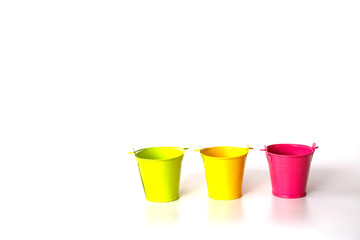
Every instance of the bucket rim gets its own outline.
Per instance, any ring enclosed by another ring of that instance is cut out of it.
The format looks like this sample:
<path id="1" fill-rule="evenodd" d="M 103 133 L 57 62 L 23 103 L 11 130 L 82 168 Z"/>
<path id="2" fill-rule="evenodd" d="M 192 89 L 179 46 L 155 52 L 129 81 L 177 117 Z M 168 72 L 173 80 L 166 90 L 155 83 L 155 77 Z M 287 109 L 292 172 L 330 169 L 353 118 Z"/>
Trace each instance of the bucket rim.
<path id="1" fill-rule="evenodd" d="M 183 156 L 185 152 L 188 148 L 175 147 L 171 146 L 157 146 L 155 147 L 149 147 L 136 150 L 133 153 L 137 159 L 139 159 L 149 161 L 163 161 L 172 160 L 179 157 Z M 182 154 L 178 155 L 168 158 L 148 158 L 138 157 L 137 155 L 139 152 L 151 149 L 157 149 L 155 148 L 159 149 L 168 148 L 182 151 Z"/>
<path id="2" fill-rule="evenodd" d="M 307 145 L 299 144 L 285 143 L 281 143 L 279 144 L 275 144 L 267 145 L 266 148 L 266 153 L 270 155 L 284 157 L 298 157 L 305 156 L 309 155 L 314 154 L 315 150 L 317 150 L 312 147 Z M 278 154 L 272 153 L 268 151 L 268 148 L 272 146 L 278 146 L 281 145 L 289 145 L 303 147 L 307 148 L 312 150 L 313 151 L 307 154 L 288 155 L 284 154 Z"/>
<path id="3" fill-rule="evenodd" d="M 203 156 L 210 157 L 208 158 L 213 158 L 218 160 L 222 159 L 220 160 L 225 160 L 237 158 L 244 156 L 246 156 L 249 152 L 249 148 L 238 147 L 230 146 L 215 146 L 213 147 L 209 147 L 200 149 L 200 154 Z M 246 151 L 244 154 L 235 156 L 233 157 L 220 157 L 212 156 L 204 154 L 203 155 L 203 150 L 206 149 L 210 149 L 212 148 L 235 148 L 242 149 Z"/>

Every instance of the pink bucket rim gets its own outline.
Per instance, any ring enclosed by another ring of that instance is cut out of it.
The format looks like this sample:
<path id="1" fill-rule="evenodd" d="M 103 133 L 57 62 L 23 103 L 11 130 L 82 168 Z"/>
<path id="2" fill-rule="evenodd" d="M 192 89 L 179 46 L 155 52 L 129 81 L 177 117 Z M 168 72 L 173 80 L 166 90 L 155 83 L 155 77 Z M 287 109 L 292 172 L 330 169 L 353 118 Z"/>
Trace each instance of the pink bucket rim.
<path id="1" fill-rule="evenodd" d="M 310 155 L 314 153 L 317 147 L 315 143 L 314 143 L 312 147 L 307 145 L 297 144 L 285 143 L 282 143 L 278 144 L 273 144 L 266 146 L 265 147 L 266 154 L 273 155 L 271 156 L 288 157 L 298 157 Z M 272 146 L 278 146 L 281 145 L 291 145 L 297 147 L 302 147 L 307 148 L 312 150 L 313 151 L 307 154 L 290 155 L 278 154 L 272 153 L 268 151 L 268 148 Z"/>

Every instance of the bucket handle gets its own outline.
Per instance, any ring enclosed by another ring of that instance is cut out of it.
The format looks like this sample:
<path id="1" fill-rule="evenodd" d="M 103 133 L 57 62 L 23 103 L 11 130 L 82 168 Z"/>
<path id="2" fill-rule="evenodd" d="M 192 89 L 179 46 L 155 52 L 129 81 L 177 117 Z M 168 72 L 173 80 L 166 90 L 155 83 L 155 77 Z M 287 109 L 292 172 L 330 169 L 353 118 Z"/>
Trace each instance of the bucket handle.
<path id="1" fill-rule="evenodd" d="M 138 150 L 135 151 L 133 147 L 133 151 L 132 152 L 128 152 L 128 154 L 136 154 L 136 152 L 140 151 Z M 190 149 L 188 148 L 180 148 L 178 149 L 185 150 L 183 151 Z"/>
<path id="2" fill-rule="evenodd" d="M 264 145 L 264 149 L 260 149 L 260 151 L 264 151 L 267 152 L 267 147 L 268 146 Z"/>
<path id="3" fill-rule="evenodd" d="M 201 150 L 201 146 L 199 146 L 199 149 L 194 149 L 194 151 L 201 152 L 202 148 Z M 248 144 L 246 148 L 248 150 L 253 150 L 253 148 L 248 146 L 250 145 Z"/>
<path id="4" fill-rule="evenodd" d="M 316 146 L 316 143 L 313 143 L 312 148 L 315 152 L 315 149 L 319 148 L 319 146 Z"/>
<path id="5" fill-rule="evenodd" d="M 313 143 L 312 148 L 314 153 L 316 149 L 320 147 L 315 145 L 317 144 L 315 143 Z M 312 161 L 312 160 L 311 159 L 311 161 Z"/>
<path id="6" fill-rule="evenodd" d="M 248 143 L 246 149 L 249 150 L 253 150 L 253 148 L 248 146 L 250 145 Z"/>
<path id="7" fill-rule="evenodd" d="M 264 145 L 264 149 L 260 149 L 260 151 L 265 151 L 266 153 L 267 159 L 270 164 L 272 160 L 270 155 L 269 155 L 267 151 L 267 147 L 268 146 Z"/>
<path id="8" fill-rule="evenodd" d="M 128 152 L 128 154 L 135 154 L 136 152 L 132 146 L 133 151 L 132 152 Z"/>
<path id="9" fill-rule="evenodd" d="M 201 146 L 199 144 L 199 149 L 194 149 L 194 151 L 201 152 L 202 150 Z"/>
<path id="10" fill-rule="evenodd" d="M 202 148 L 201 150 L 201 146 L 199 146 L 199 149 L 194 149 L 194 151 L 201 152 Z M 246 148 L 248 150 L 252 150 L 255 148 L 249 147 L 249 143 Z"/>
<path id="11" fill-rule="evenodd" d="M 264 149 L 260 149 L 260 151 L 265 151 L 268 158 L 268 162 L 271 163 L 272 160 L 270 155 L 269 155 L 267 151 L 267 147 L 268 146 L 264 145 Z M 313 143 L 312 148 L 314 152 L 315 150 L 316 149 L 320 147 L 315 145 L 317 144 L 316 143 Z"/>

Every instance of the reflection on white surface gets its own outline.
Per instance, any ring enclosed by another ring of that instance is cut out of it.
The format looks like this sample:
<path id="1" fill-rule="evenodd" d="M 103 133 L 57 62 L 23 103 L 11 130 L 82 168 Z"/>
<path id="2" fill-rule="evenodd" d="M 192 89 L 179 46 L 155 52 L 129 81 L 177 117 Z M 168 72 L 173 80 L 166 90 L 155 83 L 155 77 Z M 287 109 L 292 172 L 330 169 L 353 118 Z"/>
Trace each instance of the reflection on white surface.
<path id="1" fill-rule="evenodd" d="M 309 218 L 309 214 L 307 204 L 307 199 L 306 197 L 294 199 L 289 199 L 281 198 L 273 196 L 271 202 L 271 219 L 278 222 L 285 223 L 289 223 L 289 224 L 300 221 L 308 220 Z"/>
<path id="2" fill-rule="evenodd" d="M 216 200 L 209 198 L 208 199 L 208 212 L 209 220 L 217 222 L 228 222 L 239 221 L 242 217 L 242 200 L 241 198 L 233 200 Z"/>
<path id="3" fill-rule="evenodd" d="M 146 221 L 150 223 L 166 223 L 177 222 L 179 218 L 178 201 L 177 199 L 176 201 L 164 203 L 160 203 L 148 202 L 146 204 Z"/>
<path id="4" fill-rule="evenodd" d="M 353 168 L 315 168 L 311 169 L 307 188 L 307 192 L 309 196 L 316 197 L 345 197 L 356 198 L 360 197 L 360 187 L 359 180 L 360 176 L 358 173 L 360 168 L 355 165 Z"/>

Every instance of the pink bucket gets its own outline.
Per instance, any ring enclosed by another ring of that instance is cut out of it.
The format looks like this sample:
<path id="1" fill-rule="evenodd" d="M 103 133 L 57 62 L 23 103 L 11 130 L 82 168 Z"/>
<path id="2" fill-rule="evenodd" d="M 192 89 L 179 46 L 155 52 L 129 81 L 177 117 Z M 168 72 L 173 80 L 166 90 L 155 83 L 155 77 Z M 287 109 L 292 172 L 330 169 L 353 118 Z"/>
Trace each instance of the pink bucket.
<path id="1" fill-rule="evenodd" d="M 269 165 L 272 187 L 272 191 L 273 195 L 283 198 L 298 198 L 306 196 L 306 187 L 311 163 L 314 151 L 317 147 L 315 143 L 311 146 L 292 144 L 276 144 L 267 146 L 260 151 L 265 151 Z"/>

